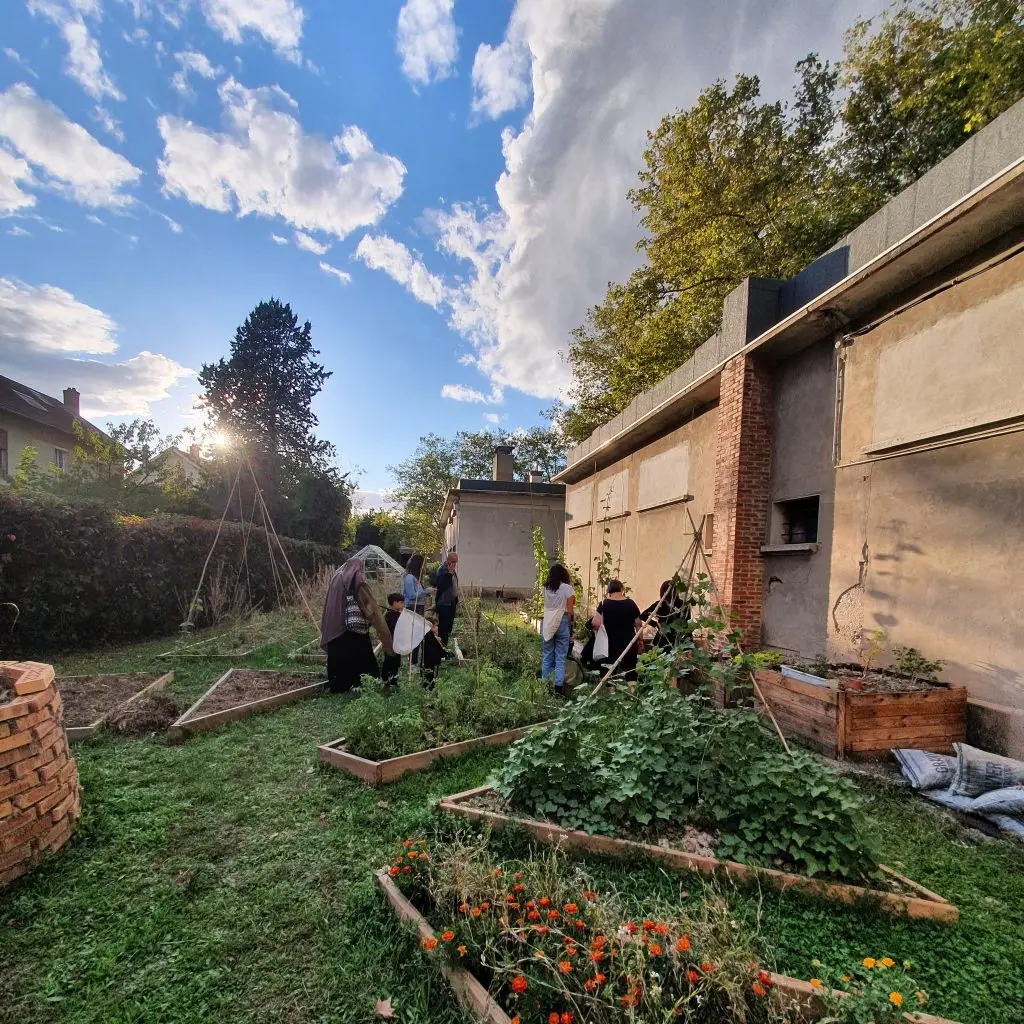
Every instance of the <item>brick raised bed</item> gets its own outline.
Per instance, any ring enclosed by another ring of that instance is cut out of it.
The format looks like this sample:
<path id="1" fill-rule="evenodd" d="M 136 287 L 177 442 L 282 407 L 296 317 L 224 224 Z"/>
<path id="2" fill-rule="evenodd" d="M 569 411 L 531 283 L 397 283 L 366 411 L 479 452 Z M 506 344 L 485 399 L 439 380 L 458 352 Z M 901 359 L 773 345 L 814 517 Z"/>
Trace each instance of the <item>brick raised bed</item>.
<path id="1" fill-rule="evenodd" d="M 552 824 L 472 806 L 475 799 L 491 792 L 491 787 L 483 786 L 444 798 L 439 803 L 440 809 L 489 824 L 500 830 L 511 821 L 540 841 L 554 844 L 568 851 L 596 854 L 626 859 L 639 856 L 657 860 L 677 870 L 697 872 L 706 875 L 723 874 L 738 881 L 755 880 L 767 882 L 782 890 L 793 889 L 825 899 L 852 904 L 864 899 L 874 899 L 888 912 L 915 918 L 931 919 L 951 924 L 959 919 L 959 909 L 940 896 L 884 866 L 880 866 L 883 871 L 917 894 L 913 896 L 848 884 L 824 881 L 775 869 L 754 867 L 740 863 L 639 842 L 568 830 Z"/>
<path id="2" fill-rule="evenodd" d="M 81 726 L 66 726 L 65 731 L 69 741 L 81 739 L 90 736 L 100 728 L 111 714 L 120 708 L 128 707 L 141 699 L 148 694 L 161 690 L 174 680 L 174 672 L 170 671 L 155 678 L 150 674 L 138 674 L 140 689 L 127 699 L 110 707 L 101 715 L 89 724 Z M 77 677 L 65 677 L 68 682 L 73 682 Z M 63 679 L 58 679 L 56 684 L 59 688 Z M 89 678 L 105 678 L 102 676 L 95 676 Z"/>
<path id="3" fill-rule="evenodd" d="M 442 962 L 441 970 L 460 1005 L 479 1020 L 492 1024 L 511 1024 L 511 1019 L 470 971 Z M 815 1022 L 823 1015 L 819 992 L 806 982 L 787 976 L 772 973 L 771 977 L 773 985 L 772 996 L 780 1010 L 792 1014 L 794 1023 L 798 1021 Z M 375 873 L 375 879 L 397 918 L 413 926 L 420 938 L 437 938 L 436 934 L 422 914 L 401 892 L 389 876 L 385 868 Z M 957 1024 L 952 1021 L 930 1015 L 908 1012 L 903 1015 L 907 1024 Z"/>
<path id="4" fill-rule="evenodd" d="M 424 771 L 439 759 L 456 758 L 477 749 L 507 746 L 536 728 L 551 725 L 549 721 L 444 745 L 426 750 L 380 761 L 365 759 L 344 750 L 344 738 L 318 747 L 318 759 L 325 764 L 340 768 L 374 786 L 390 782 L 407 773 Z"/>
<path id="5" fill-rule="evenodd" d="M 54 683 L 54 672 L 50 666 L 35 662 L 0 662 L 0 689 L 7 692 L 0 706 L 0 886 L 5 885 L 35 867 L 47 853 L 55 853 L 69 840 L 80 814 L 80 797 L 76 764 L 71 757 L 61 718 L 62 702 Z"/>
<path id="6" fill-rule="evenodd" d="M 264 711 L 271 710 L 323 692 L 326 685 L 325 681 L 318 681 L 306 686 L 287 689 L 274 695 L 238 704 L 228 708 L 206 714 L 197 714 L 203 704 L 217 689 L 231 680 L 236 671 L 252 672 L 256 670 L 240 670 L 232 668 L 221 677 L 188 709 L 170 726 L 169 735 L 173 738 L 180 738 L 186 735 L 205 732 Z M 272 670 L 258 673 L 269 677 L 293 675 Z"/>
<path id="7" fill-rule="evenodd" d="M 856 760 L 878 760 L 887 757 L 890 749 L 904 747 L 950 754 L 953 744 L 965 740 L 967 693 L 966 688 L 937 686 L 926 690 L 899 693 L 863 692 L 839 688 L 836 684 L 821 686 L 786 677 L 774 670 L 761 670 L 756 673 L 758 684 L 784 734 L 815 746 L 828 756 Z"/>

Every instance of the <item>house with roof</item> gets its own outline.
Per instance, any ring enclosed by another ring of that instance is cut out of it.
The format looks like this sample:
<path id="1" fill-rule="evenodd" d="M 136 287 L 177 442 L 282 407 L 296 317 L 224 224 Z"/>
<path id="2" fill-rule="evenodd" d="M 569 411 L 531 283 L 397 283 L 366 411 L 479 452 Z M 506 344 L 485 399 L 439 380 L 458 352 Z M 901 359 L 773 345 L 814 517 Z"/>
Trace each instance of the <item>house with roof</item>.
<path id="1" fill-rule="evenodd" d="M 53 398 L 7 377 L 0 376 L 0 481 L 5 481 L 16 471 L 26 446 L 35 450 L 35 465 L 41 472 L 51 468 L 62 473 L 69 467 L 76 442 L 75 427 L 104 434 L 80 414 L 80 393 L 73 387 L 63 390 L 63 401 Z"/>
<path id="2" fill-rule="evenodd" d="M 162 452 L 153 460 L 146 473 L 145 483 L 183 484 L 189 487 L 198 487 L 203 481 L 203 471 L 200 445 L 192 444 L 187 452 L 175 447 L 171 447 Z"/>
<path id="3" fill-rule="evenodd" d="M 995 120 L 789 281 L 747 279 L 725 299 L 720 329 L 683 364 L 572 450 L 557 480 L 566 485 L 566 558 L 583 568 L 584 586 L 594 586 L 594 559 L 606 541 L 618 576 L 628 582 L 641 606 L 656 599 L 660 583 L 674 574 L 695 538 L 706 552 L 718 597 L 744 628 L 746 649 L 773 648 L 788 658 L 859 663 L 866 641 L 881 629 L 889 646 L 908 646 L 944 663 L 942 679 L 968 688 L 968 738 L 984 748 L 1024 757 L 1024 347 L 1024 100 Z"/>

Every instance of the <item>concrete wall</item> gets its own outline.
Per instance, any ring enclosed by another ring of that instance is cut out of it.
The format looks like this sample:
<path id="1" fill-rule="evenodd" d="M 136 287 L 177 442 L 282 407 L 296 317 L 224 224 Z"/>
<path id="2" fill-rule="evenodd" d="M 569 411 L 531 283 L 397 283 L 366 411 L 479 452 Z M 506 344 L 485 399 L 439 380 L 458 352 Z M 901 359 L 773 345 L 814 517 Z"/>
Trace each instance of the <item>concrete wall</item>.
<path id="1" fill-rule="evenodd" d="M 614 571 L 631 589 L 631 595 L 642 607 L 658 598 L 660 584 L 674 573 L 693 538 L 687 509 L 699 527 L 703 514 L 713 512 L 717 408 L 711 409 L 566 490 L 566 558 L 580 569 L 585 589 L 599 590 L 595 560 L 601 557 L 607 539 Z M 677 497 L 689 492 L 695 499 L 690 503 L 675 502 L 651 508 L 647 496 L 666 498 L 671 490 Z M 653 481 L 665 475 L 672 479 L 654 486 Z M 613 518 L 605 518 L 605 505 Z"/>
<path id="2" fill-rule="evenodd" d="M 527 594 L 532 591 L 536 574 L 532 544 L 532 533 L 535 526 L 542 527 L 549 556 L 553 556 L 561 545 L 565 514 L 563 496 L 464 492 L 459 495 L 457 516 L 445 534 L 448 547 L 455 546 L 459 559 L 459 575 L 462 588 L 479 587 L 485 591 L 503 590 L 508 594 Z"/>
<path id="3" fill-rule="evenodd" d="M 966 685 L 972 698 L 1002 710 L 1003 749 L 1024 756 L 1024 574 L 1024 393 L 1024 346 L 1020 341 L 1020 321 L 1024 303 L 1024 253 L 920 303 L 857 339 L 845 350 L 845 384 L 841 422 L 841 460 L 837 471 L 829 601 L 829 655 L 842 661 L 853 658 L 861 632 L 883 628 L 889 643 L 917 647 L 927 657 L 945 660 L 944 680 Z"/>
<path id="4" fill-rule="evenodd" d="M 8 432 L 8 460 L 9 472 L 12 476 L 16 472 L 24 447 L 30 446 L 36 449 L 35 465 L 41 471 L 45 471 L 54 464 L 54 448 L 59 447 L 71 453 L 74 446 L 74 437 L 41 424 L 0 411 L 0 428 Z"/>
<path id="5" fill-rule="evenodd" d="M 773 383 L 773 406 L 770 531 L 767 540 L 775 544 L 781 539 L 777 502 L 819 495 L 818 551 L 764 555 L 763 645 L 806 657 L 817 657 L 825 652 L 833 507 L 833 479 L 832 451 L 834 406 L 834 351 L 831 342 L 817 344 L 777 367 Z"/>

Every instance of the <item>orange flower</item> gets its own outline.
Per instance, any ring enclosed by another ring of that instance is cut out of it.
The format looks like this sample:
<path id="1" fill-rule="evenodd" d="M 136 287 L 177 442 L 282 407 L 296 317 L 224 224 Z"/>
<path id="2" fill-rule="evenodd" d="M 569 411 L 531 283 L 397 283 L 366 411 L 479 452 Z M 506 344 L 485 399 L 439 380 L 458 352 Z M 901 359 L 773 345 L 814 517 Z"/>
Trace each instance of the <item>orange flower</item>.
<path id="1" fill-rule="evenodd" d="M 593 902 L 596 898 L 596 893 L 592 891 L 584 891 L 582 894 L 583 898 L 589 902 Z"/>
<path id="2" fill-rule="evenodd" d="M 547 919 L 551 921 L 557 921 L 560 917 L 559 911 L 553 910 L 549 910 L 547 914 Z"/>
<path id="3" fill-rule="evenodd" d="M 540 916 L 539 912 L 535 910 L 530 910 L 527 915 L 528 919 L 532 921 L 539 920 Z"/>
<path id="4" fill-rule="evenodd" d="M 770 987 L 772 983 L 770 974 L 762 969 L 758 974 L 758 980 L 763 986 Z"/>
<path id="5" fill-rule="evenodd" d="M 898 1007 L 902 1004 L 903 998 L 901 994 L 897 992 L 891 992 L 888 997 L 889 1002 Z"/>
<path id="6" fill-rule="evenodd" d="M 604 946 L 607 941 L 606 936 L 599 934 L 590 943 L 592 949 L 599 949 Z"/>
<path id="7" fill-rule="evenodd" d="M 709 961 L 705 961 L 700 964 L 700 968 L 703 972 L 708 973 L 712 973 L 715 969 L 713 963 Z"/>
<path id="8" fill-rule="evenodd" d="M 467 947 L 464 945 L 460 945 L 457 947 L 457 951 L 460 957 L 464 957 L 468 951 Z"/>
<path id="9" fill-rule="evenodd" d="M 571 961 L 566 960 L 559 962 L 558 966 L 561 973 L 566 974 L 571 973 L 573 966 Z"/>
<path id="10" fill-rule="evenodd" d="M 407 865 L 402 868 L 402 872 L 405 873 L 409 873 L 411 868 Z"/>
<path id="11" fill-rule="evenodd" d="M 548 1024 L 559 1024 L 559 1014 L 556 1012 L 550 1012 L 548 1018 Z"/>
<path id="12" fill-rule="evenodd" d="M 490 909 L 490 904 L 485 901 L 479 904 L 480 910 L 485 912 Z"/>
<path id="13" fill-rule="evenodd" d="M 815 988 L 821 988 L 822 984 L 821 980 L 817 978 L 811 978 L 809 981 L 810 985 Z"/>
<path id="14" fill-rule="evenodd" d="M 691 944 L 689 938 L 684 935 L 677 940 L 674 947 L 677 952 L 681 953 L 688 952 L 691 948 Z"/>
<path id="15" fill-rule="evenodd" d="M 521 994 L 527 990 L 528 986 L 527 980 L 523 975 L 518 975 L 513 978 L 511 982 L 511 988 L 514 993 Z"/>
<path id="16" fill-rule="evenodd" d="M 646 932 L 653 930 L 655 927 L 655 922 L 645 919 L 642 924 L 642 929 Z"/>
<path id="17" fill-rule="evenodd" d="M 621 1004 L 625 1007 L 633 1007 L 639 1004 L 640 999 L 640 995 L 639 991 L 635 989 L 631 989 L 628 993 L 620 998 Z"/>
<path id="18" fill-rule="evenodd" d="M 604 954 L 598 950 L 594 950 L 589 954 L 589 958 L 592 962 L 597 963 L 601 962 L 604 958 Z"/>
<path id="19" fill-rule="evenodd" d="M 656 923 L 653 929 L 654 933 L 658 935 L 668 935 L 669 929 L 667 925 L 663 923 Z"/>
<path id="20" fill-rule="evenodd" d="M 413 841 L 411 840 L 406 840 L 403 842 L 403 846 L 407 849 L 411 848 L 413 845 Z"/>
<path id="21" fill-rule="evenodd" d="M 514 893 L 519 893 L 523 891 L 525 887 L 521 884 L 517 884 L 512 887 Z"/>
<path id="22" fill-rule="evenodd" d="M 841 980 L 844 984 L 848 984 L 851 980 L 851 979 L 850 975 L 843 975 L 841 979 Z"/>
<path id="23" fill-rule="evenodd" d="M 577 905 L 573 903 L 567 903 L 564 907 L 565 912 L 569 914 L 573 914 L 577 913 L 578 909 Z"/>
<path id="24" fill-rule="evenodd" d="M 572 1024 L 573 1018 L 573 1014 L 569 1012 L 563 1012 L 560 1016 L 559 1020 L 559 1024 Z"/>
<path id="25" fill-rule="evenodd" d="M 530 909 L 534 908 L 536 906 L 536 902 L 532 900 L 530 900 L 526 902 L 525 906 Z"/>
<path id="26" fill-rule="evenodd" d="M 687 970 L 686 977 L 690 984 L 696 984 L 700 980 L 700 976 L 697 971 L 696 971 L 691 968 Z"/>
<path id="27" fill-rule="evenodd" d="M 397 876 L 400 872 L 399 868 L 395 866 L 391 866 L 388 872 L 389 876 L 393 877 Z"/>
<path id="28" fill-rule="evenodd" d="M 437 944 L 437 939 L 433 937 L 424 937 L 421 941 L 421 945 L 423 949 L 429 952 L 434 950 Z"/>
<path id="29" fill-rule="evenodd" d="M 575 923 L 575 928 L 578 930 L 584 930 L 586 927 L 586 923 L 582 920 L 577 920 Z"/>
<path id="30" fill-rule="evenodd" d="M 866 957 L 862 962 L 864 967 L 870 969 L 875 967 L 876 963 L 875 959 L 870 957 Z"/>
<path id="31" fill-rule="evenodd" d="M 542 897 L 538 902 L 541 907 L 549 907 L 551 902 L 550 899 L 546 897 Z"/>
<path id="32" fill-rule="evenodd" d="M 756 981 L 752 983 L 752 990 L 756 996 L 763 996 L 766 994 L 766 990 L 764 988 L 759 982 Z"/>
<path id="33" fill-rule="evenodd" d="M 518 873 L 515 875 L 515 879 L 518 883 L 518 881 L 522 881 L 523 877 L 524 877 L 522 873 Z"/>
<path id="34" fill-rule="evenodd" d="M 884 957 L 881 961 L 882 966 L 886 968 L 890 968 L 894 966 L 895 962 L 892 958 L 888 957 Z"/>
<path id="35" fill-rule="evenodd" d="M 510 1024 L 521 1024 L 521 1019 L 519 1015 L 517 1015 L 511 1019 Z"/>
<path id="36" fill-rule="evenodd" d="M 499 868 L 495 868 L 492 872 L 492 877 L 500 877 L 502 874 L 502 870 Z"/>
<path id="37" fill-rule="evenodd" d="M 596 973 L 593 979 L 597 985 L 603 985 L 607 979 L 605 974 L 601 973 Z"/>
<path id="38" fill-rule="evenodd" d="M 409 851 L 407 855 L 408 859 L 415 859 L 420 855 L 415 851 Z"/>
<path id="39" fill-rule="evenodd" d="M 538 934 L 543 935 L 547 934 L 550 930 L 547 925 L 536 925 L 533 927 L 533 931 Z"/>
<path id="40" fill-rule="evenodd" d="M 659 944 L 652 942 L 648 948 L 649 955 L 653 957 L 660 957 L 663 953 L 662 947 Z"/>
<path id="41" fill-rule="evenodd" d="M 625 924 L 626 929 L 631 936 L 637 934 L 638 929 L 635 923 L 630 921 Z"/>
<path id="42" fill-rule="evenodd" d="M 419 859 L 423 861 L 428 861 L 429 857 L 427 853 L 422 851 L 419 855 Z"/>
<path id="43" fill-rule="evenodd" d="M 459 912 L 464 913 L 468 912 L 469 907 L 467 903 L 463 902 L 458 907 Z"/>
<path id="44" fill-rule="evenodd" d="M 447 930 L 442 933 L 441 938 L 443 942 L 447 943 L 452 941 L 455 937 L 455 933 L 451 930 Z"/>
<path id="45" fill-rule="evenodd" d="M 481 907 L 473 907 L 470 911 L 471 917 L 477 918 L 481 916 Z"/>

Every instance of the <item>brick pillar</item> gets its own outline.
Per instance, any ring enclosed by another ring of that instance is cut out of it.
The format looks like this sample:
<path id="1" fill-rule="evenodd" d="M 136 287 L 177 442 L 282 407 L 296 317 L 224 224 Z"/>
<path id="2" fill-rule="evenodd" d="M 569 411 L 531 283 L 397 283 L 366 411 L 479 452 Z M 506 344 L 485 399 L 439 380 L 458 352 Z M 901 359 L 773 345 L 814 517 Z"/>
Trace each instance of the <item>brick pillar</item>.
<path id="1" fill-rule="evenodd" d="M 767 541 L 772 417 L 770 372 L 753 357 L 738 355 L 724 365 L 721 377 L 716 443 L 715 514 L 712 568 L 719 597 L 727 611 L 738 618 L 738 625 L 744 632 L 744 648 L 751 651 L 761 644 L 763 588 L 763 557 L 759 549 Z"/>

